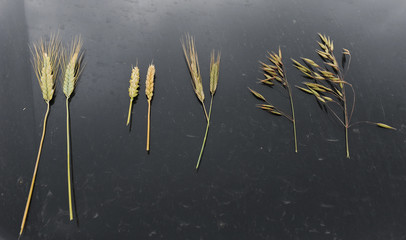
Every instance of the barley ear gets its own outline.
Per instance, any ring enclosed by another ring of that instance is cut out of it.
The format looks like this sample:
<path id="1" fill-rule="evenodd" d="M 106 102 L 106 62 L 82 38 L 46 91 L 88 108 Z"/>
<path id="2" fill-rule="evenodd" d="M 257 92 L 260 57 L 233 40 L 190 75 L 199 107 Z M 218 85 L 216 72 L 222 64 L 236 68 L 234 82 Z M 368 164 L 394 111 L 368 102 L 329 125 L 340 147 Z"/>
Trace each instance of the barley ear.
<path id="1" fill-rule="evenodd" d="M 60 50 L 59 52 L 60 42 L 58 34 L 52 34 L 48 43 L 46 43 L 41 39 L 38 43 L 34 43 L 33 47 L 30 49 L 33 55 L 33 59 L 32 61 L 36 76 L 38 80 L 42 93 L 43 97 L 47 104 L 47 109 L 44 118 L 42 135 L 36 160 L 31 183 L 21 224 L 19 236 L 20 238 L 24 230 L 32 197 L 39 165 L 39 162 L 42 150 L 46 129 L 47 120 L 50 108 L 50 102 L 53 98 L 55 87 L 55 82 L 58 71 L 60 58 L 59 59 Z"/>
<path id="2" fill-rule="evenodd" d="M 186 34 L 185 38 L 186 40 L 181 39 L 181 42 L 184 54 L 192 79 L 192 85 L 196 95 L 201 103 L 203 104 L 204 99 L 205 97 L 204 95 L 202 82 L 199 65 L 197 51 L 196 53 L 195 45 L 195 41 L 193 37 L 188 34 Z"/>
<path id="3" fill-rule="evenodd" d="M 211 54 L 210 71 L 210 91 L 212 95 L 214 95 L 218 84 L 219 71 L 220 59 L 220 52 L 217 53 L 217 57 L 215 60 L 215 51 L 213 50 Z"/>
<path id="4" fill-rule="evenodd" d="M 71 98 L 70 97 L 74 90 L 78 79 L 81 72 L 83 68 L 82 64 L 83 56 L 83 52 L 81 49 L 83 44 L 80 36 L 75 36 L 71 43 L 70 47 L 66 50 L 63 51 L 63 56 L 62 60 L 63 64 L 62 68 L 63 78 L 63 91 L 66 97 L 67 98 Z"/>
<path id="5" fill-rule="evenodd" d="M 59 67 L 60 57 L 59 59 L 60 51 L 60 42 L 58 34 L 52 34 L 48 43 L 45 43 L 42 39 L 37 43 L 34 44 L 31 50 L 33 55 L 33 64 L 38 81 L 43 95 L 44 100 L 47 102 L 51 101 L 53 97 L 55 89 L 55 82 L 57 75 Z"/>

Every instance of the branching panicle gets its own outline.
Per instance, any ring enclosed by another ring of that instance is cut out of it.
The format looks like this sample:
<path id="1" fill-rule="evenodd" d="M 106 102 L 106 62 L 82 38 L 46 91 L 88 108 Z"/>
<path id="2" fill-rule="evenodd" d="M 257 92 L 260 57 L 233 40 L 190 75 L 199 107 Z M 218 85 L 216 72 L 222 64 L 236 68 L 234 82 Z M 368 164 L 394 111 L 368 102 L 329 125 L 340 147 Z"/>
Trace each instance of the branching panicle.
<path id="1" fill-rule="evenodd" d="M 289 120 L 293 123 L 294 136 L 295 146 L 295 152 L 297 152 L 296 122 L 295 117 L 292 94 L 290 86 L 287 79 L 282 60 L 282 55 L 280 47 L 278 53 L 268 53 L 267 59 L 272 63 L 268 64 L 260 61 L 261 69 L 263 72 L 265 79 L 261 80 L 261 83 L 271 86 L 275 85 L 275 81 L 283 86 L 286 90 L 289 96 L 291 108 L 291 115 L 285 113 L 277 108 L 271 104 L 259 93 L 249 88 L 250 92 L 256 97 L 261 100 L 268 104 L 258 104 L 257 107 L 277 116 L 283 116 Z"/>
<path id="2" fill-rule="evenodd" d="M 302 58 L 303 64 L 293 59 L 292 60 L 294 66 L 302 73 L 305 78 L 313 80 L 313 82 L 303 82 L 304 87 L 296 86 L 299 89 L 306 93 L 314 96 L 320 104 L 324 105 L 336 118 L 341 123 L 345 129 L 346 141 L 346 150 L 347 158 L 349 158 L 348 129 L 352 126 L 351 121 L 355 106 L 355 93 L 351 84 L 344 79 L 345 74 L 349 68 L 351 60 L 351 55 L 349 50 L 344 48 L 342 51 L 342 63 L 340 67 L 336 58 L 334 55 L 334 48 L 333 41 L 327 36 L 319 33 L 320 42 L 317 42 L 321 50 L 316 50 L 316 52 L 324 62 L 321 66 L 312 60 L 307 58 Z M 366 121 L 364 122 L 374 124 L 378 126 L 389 129 L 395 129 L 385 124 Z M 353 95 L 350 107 L 348 101 L 348 94 L 346 90 L 350 89 Z M 343 111 L 342 118 L 336 109 L 338 108 L 338 111 Z"/>

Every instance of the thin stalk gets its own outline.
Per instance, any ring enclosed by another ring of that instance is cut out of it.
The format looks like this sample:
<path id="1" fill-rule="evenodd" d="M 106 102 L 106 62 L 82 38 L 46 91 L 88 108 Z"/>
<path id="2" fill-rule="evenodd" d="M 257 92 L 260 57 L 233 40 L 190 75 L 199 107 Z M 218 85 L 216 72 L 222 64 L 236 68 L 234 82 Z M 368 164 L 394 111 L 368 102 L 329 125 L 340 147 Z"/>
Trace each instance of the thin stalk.
<path id="1" fill-rule="evenodd" d="M 146 151 L 149 152 L 150 140 L 150 114 L 151 102 L 152 101 L 148 100 L 148 114 L 147 129 L 147 140 Z"/>
<path id="2" fill-rule="evenodd" d="M 211 113 L 212 107 L 213 98 L 213 94 L 212 93 L 211 98 L 209 112 L 208 118 L 207 119 L 207 123 L 206 130 L 202 145 L 201 150 L 199 155 L 198 160 L 196 167 L 196 171 L 198 170 L 202 156 L 206 142 L 209 128 L 210 122 Z"/>
<path id="3" fill-rule="evenodd" d="M 66 98 L 66 111 L 67 137 L 67 169 L 68 185 L 68 189 L 69 209 L 70 219 L 72 222 L 73 218 L 72 196 L 71 179 L 71 171 L 70 169 L 71 165 L 70 146 L 70 132 L 69 127 L 70 123 L 69 118 L 69 98 Z"/>
<path id="4" fill-rule="evenodd" d="M 50 106 L 49 101 L 46 101 L 47 105 L 47 110 L 44 117 L 43 128 L 42 136 L 41 139 L 38 152 L 37 158 L 33 174 L 31 185 L 29 192 L 23 217 L 20 232 L 20 236 L 22 235 L 25 225 L 31 200 L 36 177 L 39 164 L 39 161 L 42 149 L 45 133 L 47 120 L 49 112 Z"/>
<path id="5" fill-rule="evenodd" d="M 348 121 L 347 107 L 346 96 L 345 89 L 345 85 L 342 85 L 343 102 L 344 104 L 344 111 L 345 129 L 346 147 L 346 157 L 349 158 L 350 158 L 349 150 L 348 135 L 349 122 Z"/>
<path id="6" fill-rule="evenodd" d="M 289 95 L 291 107 L 292 114 L 292 118 L 294 134 L 295 147 L 295 151 L 296 153 L 298 152 L 297 149 L 297 140 L 296 127 L 296 123 L 294 109 L 293 101 L 292 96 L 291 90 L 289 85 L 287 81 L 286 82 L 286 83 Z"/>
<path id="7" fill-rule="evenodd" d="M 202 102 L 203 109 L 205 114 L 206 120 L 208 122 L 209 122 L 209 118 L 210 118 L 207 113 L 204 103 Z"/>
<path id="8" fill-rule="evenodd" d="M 126 125 L 128 126 L 130 121 L 131 116 L 132 104 L 133 106 L 132 102 L 133 104 L 133 98 L 130 98 L 130 104 L 129 108 L 127 121 Z"/>

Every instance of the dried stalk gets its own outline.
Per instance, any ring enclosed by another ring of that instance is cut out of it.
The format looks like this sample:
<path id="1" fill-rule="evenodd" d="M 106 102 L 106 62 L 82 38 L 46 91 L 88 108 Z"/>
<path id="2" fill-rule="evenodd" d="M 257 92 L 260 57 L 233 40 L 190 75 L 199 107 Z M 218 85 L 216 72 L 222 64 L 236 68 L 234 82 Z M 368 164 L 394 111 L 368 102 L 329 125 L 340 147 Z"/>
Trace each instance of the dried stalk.
<path id="1" fill-rule="evenodd" d="M 316 51 L 323 61 L 323 65 L 321 66 L 311 59 L 306 58 L 302 58 L 304 65 L 293 59 L 294 66 L 303 74 L 305 78 L 312 79 L 314 82 L 303 82 L 305 87 L 295 86 L 306 93 L 314 96 L 319 103 L 326 107 L 345 128 L 346 157 L 350 159 L 349 146 L 349 138 L 348 129 L 355 124 L 362 123 L 358 122 L 351 125 L 351 120 L 355 106 L 355 92 L 353 86 L 348 82 L 344 80 L 345 74 L 348 71 L 351 60 L 351 55 L 349 50 L 344 48 L 342 51 L 342 57 L 341 66 L 339 65 L 337 60 L 333 53 L 334 49 L 333 41 L 328 37 L 319 33 L 320 42 L 317 42 L 321 49 Z M 383 123 L 379 123 L 364 121 L 364 123 L 374 124 L 378 127 L 395 130 L 395 128 Z M 350 89 L 353 96 L 353 100 L 350 108 L 348 102 L 348 95 L 346 88 Z M 343 117 L 339 117 L 336 109 L 337 107 L 343 111 Z M 336 108 L 331 107 L 335 104 Z"/>
<path id="2" fill-rule="evenodd" d="M 148 153 L 150 149 L 150 124 L 151 106 L 151 102 L 153 95 L 154 86 L 155 66 L 151 63 L 149 66 L 147 73 L 146 82 L 146 89 L 145 91 L 148 103 L 148 115 L 147 138 L 147 142 L 146 149 Z"/>
<path id="3" fill-rule="evenodd" d="M 32 61 L 35 71 L 36 76 L 38 80 L 42 93 L 44 99 L 47 105 L 47 110 L 44 117 L 43 128 L 42 135 L 35 165 L 33 175 L 29 192 L 24 213 L 20 230 L 19 237 L 23 233 L 27 217 L 31 201 L 40 159 L 44 138 L 45 136 L 47 120 L 50 108 L 50 102 L 53 97 L 55 89 L 55 81 L 57 76 L 59 64 L 59 53 L 60 41 L 58 35 L 51 35 L 50 39 L 48 43 L 46 43 L 41 39 L 38 43 L 34 43 L 33 47 L 31 50 L 33 57 L 33 61 Z"/>
<path id="4" fill-rule="evenodd" d="M 268 54 L 268 60 L 272 63 L 268 64 L 260 62 L 262 71 L 264 72 L 265 79 L 260 82 L 264 84 L 270 86 L 274 86 L 275 81 L 281 84 L 286 90 L 288 94 L 291 107 L 292 116 L 282 111 L 271 104 L 260 94 L 254 90 L 250 89 L 251 93 L 260 100 L 265 102 L 267 104 L 262 104 L 256 105 L 260 108 L 272 114 L 279 116 L 283 116 L 287 119 L 293 123 L 294 142 L 295 152 L 297 152 L 296 122 L 293 101 L 291 89 L 287 79 L 282 60 L 282 56 L 280 48 L 277 54 L 273 52 Z"/>

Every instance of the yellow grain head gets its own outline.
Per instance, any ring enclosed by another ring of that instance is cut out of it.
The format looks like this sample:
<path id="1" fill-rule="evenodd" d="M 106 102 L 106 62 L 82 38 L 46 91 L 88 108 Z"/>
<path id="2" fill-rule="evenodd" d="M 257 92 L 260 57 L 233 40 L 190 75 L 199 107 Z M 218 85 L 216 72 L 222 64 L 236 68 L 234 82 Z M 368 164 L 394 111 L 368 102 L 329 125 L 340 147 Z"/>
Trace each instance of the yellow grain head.
<path id="1" fill-rule="evenodd" d="M 153 97 L 154 83 L 155 70 L 155 66 L 151 63 L 149 66 L 147 73 L 146 80 L 146 89 L 145 91 L 148 101 L 151 101 L 152 97 Z"/>
<path id="2" fill-rule="evenodd" d="M 138 95 L 139 81 L 139 69 L 136 65 L 136 67 L 133 67 L 130 80 L 129 82 L 130 84 L 128 91 L 129 91 L 129 96 L 130 98 L 134 98 Z"/>

